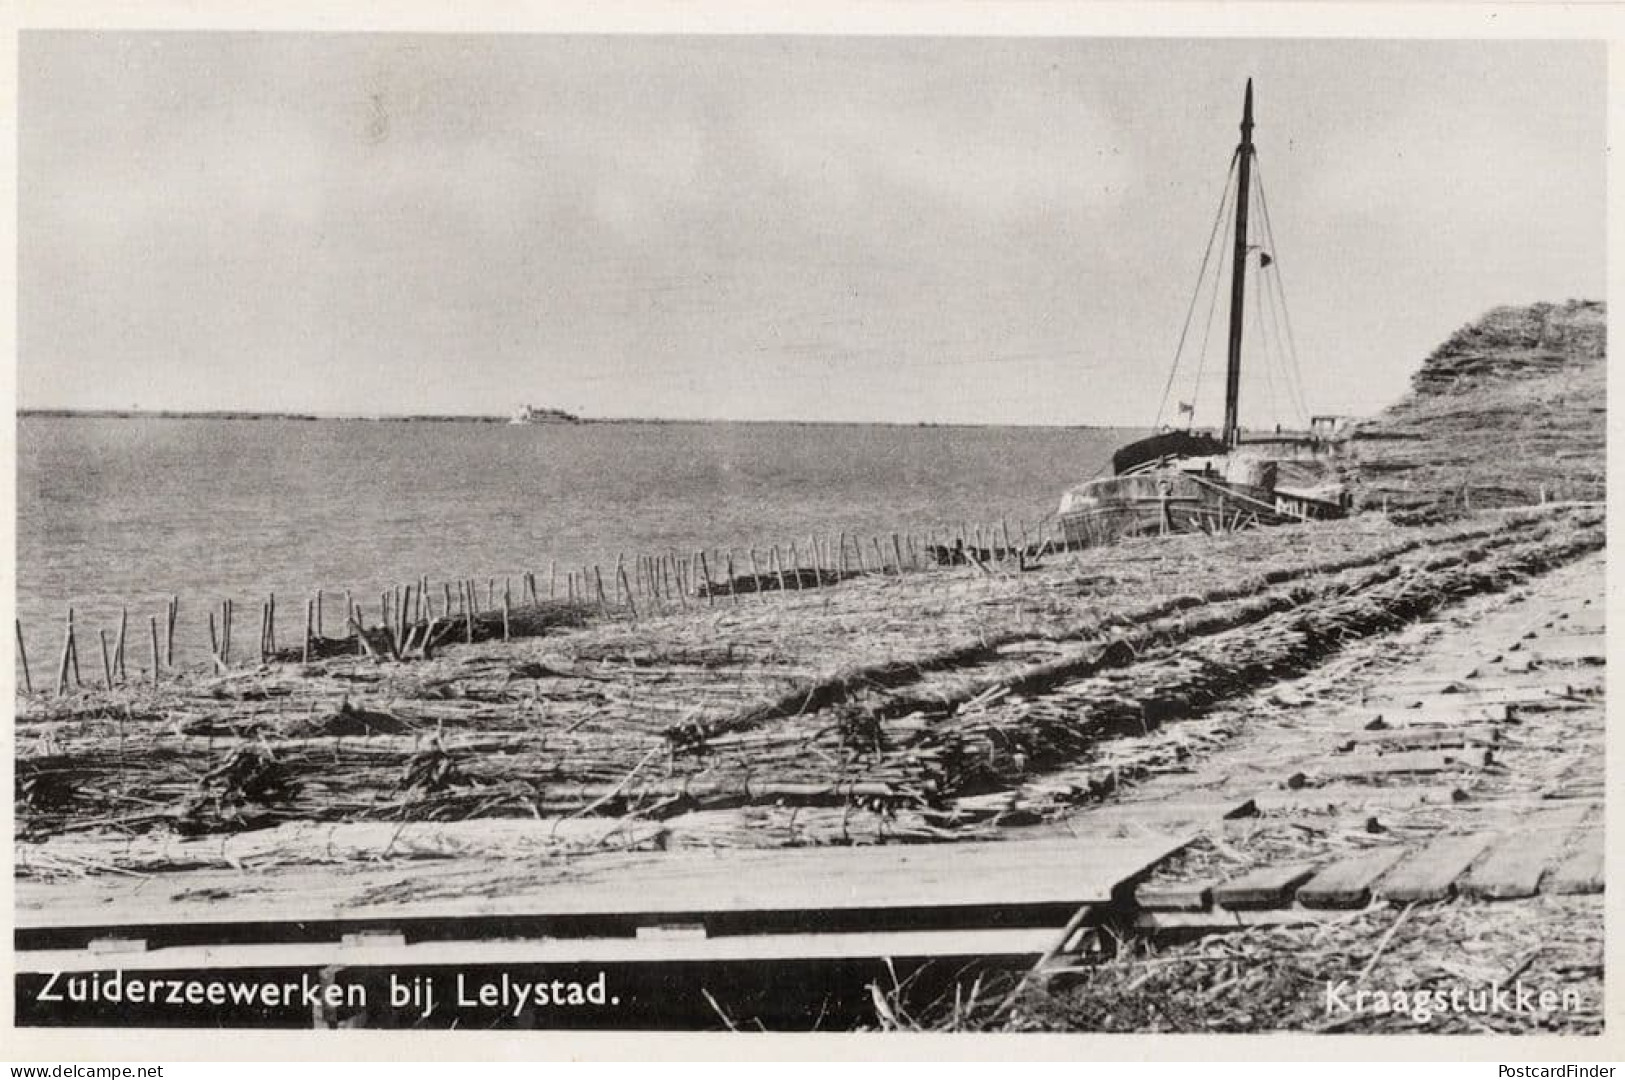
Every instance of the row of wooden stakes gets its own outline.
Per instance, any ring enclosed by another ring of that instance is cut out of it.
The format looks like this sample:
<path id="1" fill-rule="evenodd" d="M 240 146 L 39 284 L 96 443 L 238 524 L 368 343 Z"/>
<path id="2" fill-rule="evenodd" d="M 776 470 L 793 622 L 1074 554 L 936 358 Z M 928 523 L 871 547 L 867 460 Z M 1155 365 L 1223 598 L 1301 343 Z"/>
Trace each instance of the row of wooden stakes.
<path id="1" fill-rule="evenodd" d="M 832 585 L 856 576 L 897 575 L 931 565 L 963 563 L 991 572 L 990 565 L 1007 560 L 1025 561 L 1056 546 L 1039 525 L 1036 543 L 1022 522 L 1019 548 L 1006 521 L 995 533 L 963 526 L 939 539 L 936 530 L 921 536 L 893 532 L 887 540 L 869 536 L 867 553 L 862 538 L 845 532 L 828 541 L 809 536 L 805 551 L 794 541 L 784 548 L 702 551 L 618 558 L 607 583 L 598 564 L 561 572 L 556 560 L 548 565 L 544 601 L 572 609 L 595 608 L 606 618 L 685 609 L 703 602 L 714 606 L 720 596 L 738 604 L 742 594 L 797 591 Z M 426 657 L 460 630 L 464 641 L 472 644 L 481 615 L 500 620 L 500 638 L 510 640 L 515 612 L 512 577 L 487 578 L 483 608 L 477 580 L 444 581 L 437 590 L 424 575 L 411 584 L 393 587 L 379 594 L 378 623 L 369 627 L 363 608 L 348 590 L 344 593 L 340 637 L 327 638 L 325 611 L 328 594 L 320 589 L 306 601 L 304 633 L 297 652 L 277 648 L 277 598 L 273 592 L 261 604 L 258 662 L 285 659 L 308 663 L 314 654 L 333 655 L 342 651 L 382 658 Z M 179 597 L 171 595 L 162 614 L 149 617 L 149 677 L 156 687 L 163 670 L 174 670 Z M 129 611 L 121 610 L 115 636 L 98 630 L 104 686 L 128 681 Z M 231 669 L 235 603 L 228 598 L 207 615 L 210 661 L 218 673 Z M 69 607 L 55 679 L 55 693 L 83 686 L 74 609 Z M 536 572 L 520 575 L 521 603 L 537 608 L 544 604 L 543 580 Z M 33 694 L 32 676 L 20 618 L 15 629 L 24 689 Z"/>

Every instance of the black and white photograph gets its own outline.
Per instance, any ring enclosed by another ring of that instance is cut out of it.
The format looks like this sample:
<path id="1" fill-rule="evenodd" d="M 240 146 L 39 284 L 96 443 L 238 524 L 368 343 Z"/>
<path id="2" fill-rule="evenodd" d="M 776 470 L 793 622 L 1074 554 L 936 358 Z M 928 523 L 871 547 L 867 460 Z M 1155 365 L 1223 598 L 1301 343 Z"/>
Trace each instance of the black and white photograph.
<path id="1" fill-rule="evenodd" d="M 973 31 L 652 27 L 643 31 L 158 26 L 29 25 L 17 33 L 12 998 L 16 1029 L 279 1031 L 345 1044 L 339 1029 L 502 1033 L 541 1052 L 550 1032 L 735 1033 L 1300 1036 L 1352 1055 L 1391 1036 L 1604 1035 L 1608 42 L 1582 33 L 1409 35 Z"/>

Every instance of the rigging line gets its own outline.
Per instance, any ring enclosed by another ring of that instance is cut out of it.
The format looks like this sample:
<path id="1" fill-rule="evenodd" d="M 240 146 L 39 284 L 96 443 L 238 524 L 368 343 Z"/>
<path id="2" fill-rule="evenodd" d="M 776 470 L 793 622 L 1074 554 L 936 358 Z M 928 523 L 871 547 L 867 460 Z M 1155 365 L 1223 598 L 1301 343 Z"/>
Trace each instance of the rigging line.
<path id="1" fill-rule="evenodd" d="M 1270 327 L 1276 349 L 1274 359 L 1280 366 L 1284 383 L 1289 391 L 1289 405 L 1296 411 L 1296 419 L 1308 424 L 1308 416 L 1301 387 L 1293 377 L 1289 367 L 1276 299 L 1276 289 L 1272 283 L 1263 289 L 1263 304 L 1269 315 Z"/>
<path id="2" fill-rule="evenodd" d="M 1282 332 L 1280 312 L 1284 310 L 1284 296 L 1281 292 L 1281 279 L 1278 267 L 1273 279 L 1260 282 L 1265 304 L 1269 311 L 1270 325 L 1282 354 L 1279 360 L 1290 407 L 1307 421 L 1307 410 L 1304 404 L 1301 371 L 1297 362 L 1296 354 Z M 1260 173 L 1259 195 L 1256 203 L 1262 226 L 1261 241 L 1272 254 L 1272 262 L 1277 261 L 1273 253 L 1276 241 L 1267 212 Z"/>
<path id="3" fill-rule="evenodd" d="M 1267 399 L 1269 404 L 1268 413 L 1272 421 L 1278 426 L 1280 416 L 1271 369 L 1269 344 L 1266 332 L 1263 307 L 1263 289 L 1254 289 L 1255 310 L 1254 315 L 1263 363 L 1257 366 L 1263 371 Z"/>
<path id="4" fill-rule="evenodd" d="M 1279 278 L 1269 281 L 1264 297 L 1265 304 L 1270 314 L 1272 328 L 1282 354 L 1279 359 L 1284 377 L 1293 396 L 1293 405 L 1304 422 L 1308 422 L 1308 411 L 1301 378 L 1297 377 L 1298 371 L 1297 366 L 1291 362 L 1291 357 L 1281 320 L 1282 302 L 1279 297 Z"/>
<path id="5" fill-rule="evenodd" d="M 1294 372 L 1300 387 L 1304 385 L 1291 321 L 1284 290 L 1284 278 L 1281 272 L 1279 256 L 1272 252 L 1272 258 L 1276 265 L 1276 285 L 1280 293 L 1281 310 L 1286 331 L 1289 353 Z M 1261 170 L 1255 158 L 1254 165 L 1256 173 L 1260 205 L 1266 234 L 1273 250 L 1275 242 Z"/>
<path id="6" fill-rule="evenodd" d="M 1266 227 L 1262 232 L 1260 247 L 1259 286 L 1257 291 L 1260 301 L 1259 313 L 1261 338 L 1266 347 L 1265 364 L 1278 365 L 1287 399 L 1287 406 L 1298 420 L 1307 423 L 1307 414 L 1302 405 L 1302 393 L 1288 364 L 1287 350 L 1277 312 L 1276 293 L 1279 276 L 1267 274 L 1263 262 L 1263 257 L 1273 245 L 1274 238 Z M 1257 208 L 1262 216 L 1261 203 Z M 1278 412 L 1275 419 L 1282 419 Z"/>
<path id="7" fill-rule="evenodd" d="M 1231 184 L 1235 174 L 1240 151 L 1239 147 L 1232 155 L 1229 171 L 1214 220 L 1206 250 L 1200 267 L 1196 284 L 1176 348 L 1173 364 L 1165 385 L 1153 425 L 1153 430 L 1160 428 L 1161 419 L 1176 374 L 1190 324 L 1201 291 L 1201 283 L 1204 278 L 1212 255 L 1214 243 L 1229 195 Z"/>
<path id="8" fill-rule="evenodd" d="M 1212 282 L 1212 294 L 1201 346 L 1198 356 L 1198 364 L 1194 381 L 1191 400 L 1192 410 L 1188 427 L 1193 427 L 1195 422 L 1195 410 L 1200 404 L 1201 385 L 1208 353 L 1208 347 L 1221 288 L 1222 268 L 1216 268 Z M 1225 215 L 1224 234 L 1228 235 L 1233 224 L 1235 213 L 1236 200 L 1232 198 L 1229 202 L 1229 212 Z"/>

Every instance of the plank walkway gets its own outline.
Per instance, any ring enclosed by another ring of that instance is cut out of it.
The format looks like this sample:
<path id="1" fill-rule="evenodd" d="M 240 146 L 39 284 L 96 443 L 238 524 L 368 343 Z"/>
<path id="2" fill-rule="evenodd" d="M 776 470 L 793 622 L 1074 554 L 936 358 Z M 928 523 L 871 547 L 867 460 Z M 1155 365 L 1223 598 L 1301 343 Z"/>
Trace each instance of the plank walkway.
<path id="1" fill-rule="evenodd" d="M 1469 793 L 1473 778 L 1489 768 L 1517 775 L 1525 748 L 1539 744 L 1541 713 L 1595 703 L 1605 656 L 1602 614 L 1593 607 L 1576 606 L 1531 628 L 1509 629 L 1505 651 L 1450 678 L 1397 680 L 1382 685 L 1361 707 L 1333 719 L 1323 759 L 1294 770 L 1282 790 L 1260 792 L 1251 800 L 1261 815 L 1331 814 L 1353 818 L 1370 809 L 1449 805 L 1477 800 Z M 1434 836 L 1430 842 L 1386 842 L 1351 855 L 1253 868 L 1229 878 L 1150 882 L 1136 889 L 1137 925 L 1145 929 L 1205 929 L 1321 920 L 1341 911 L 1381 903 L 1397 905 L 1441 901 L 1456 896 L 1482 901 L 1514 900 L 1541 895 L 1597 894 L 1605 889 L 1605 848 L 1600 791 L 1556 791 L 1509 823 Z"/>
<path id="2" fill-rule="evenodd" d="M 204 947 L 221 964 L 247 963 L 246 945 L 338 949 L 347 938 L 381 934 L 415 940 L 631 939 L 633 951 L 657 960 L 717 957 L 713 937 L 739 938 L 725 953 L 732 959 L 751 955 L 758 937 L 763 959 L 803 946 L 818 957 L 843 949 L 903 948 L 897 934 L 998 930 L 1043 930 L 1052 935 L 1080 908 L 1112 904 L 1155 866 L 1190 842 L 1191 834 L 1123 838 L 1083 833 L 1066 839 L 708 852 L 677 852 L 585 859 L 550 873 L 538 862 L 507 866 L 483 877 L 462 867 L 381 870 L 363 867 L 339 876 L 327 868 L 284 869 L 270 874 L 215 871 L 16 882 L 16 955 L 23 970 L 41 970 L 42 958 L 124 942 L 144 955 Z M 952 939 L 919 938 L 913 949 L 958 948 Z M 595 955 L 596 945 L 581 945 L 581 956 Z"/>

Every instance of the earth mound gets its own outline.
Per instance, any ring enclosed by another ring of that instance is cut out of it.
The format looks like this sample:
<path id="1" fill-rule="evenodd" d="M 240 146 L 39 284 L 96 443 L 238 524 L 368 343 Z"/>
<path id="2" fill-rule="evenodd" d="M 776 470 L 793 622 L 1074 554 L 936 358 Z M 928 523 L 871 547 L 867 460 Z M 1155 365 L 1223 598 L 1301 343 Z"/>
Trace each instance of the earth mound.
<path id="1" fill-rule="evenodd" d="M 1563 500 L 1599 500 L 1604 498 L 1606 419 L 1606 304 L 1572 299 L 1565 303 L 1499 307 L 1456 332 L 1422 363 L 1407 397 L 1353 433 L 1355 476 L 1364 506 L 1383 506 L 1404 518 L 1430 518 L 1465 510 Z"/>

